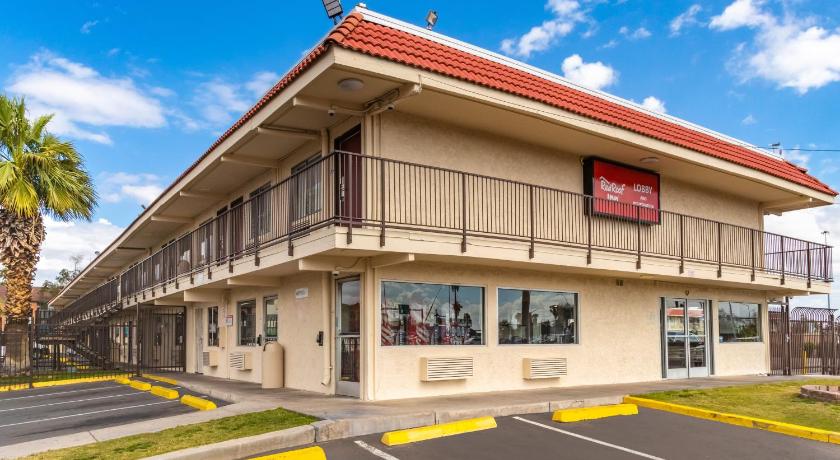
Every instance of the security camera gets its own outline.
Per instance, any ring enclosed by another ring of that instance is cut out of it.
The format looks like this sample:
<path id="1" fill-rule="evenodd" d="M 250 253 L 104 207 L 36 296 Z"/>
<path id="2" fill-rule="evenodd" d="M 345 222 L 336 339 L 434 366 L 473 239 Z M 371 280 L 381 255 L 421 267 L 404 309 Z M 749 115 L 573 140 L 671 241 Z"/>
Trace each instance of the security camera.
<path id="1" fill-rule="evenodd" d="M 328 116 L 333 117 L 336 115 L 336 110 L 332 107 L 330 107 L 327 112 L 328 114 Z"/>
<path id="2" fill-rule="evenodd" d="M 332 275 L 334 278 L 339 276 L 340 272 L 337 270 L 333 270 L 332 273 Z"/>
<path id="3" fill-rule="evenodd" d="M 391 103 L 387 105 L 386 108 L 388 111 L 392 111 L 395 110 L 395 104 L 393 103 Z"/>

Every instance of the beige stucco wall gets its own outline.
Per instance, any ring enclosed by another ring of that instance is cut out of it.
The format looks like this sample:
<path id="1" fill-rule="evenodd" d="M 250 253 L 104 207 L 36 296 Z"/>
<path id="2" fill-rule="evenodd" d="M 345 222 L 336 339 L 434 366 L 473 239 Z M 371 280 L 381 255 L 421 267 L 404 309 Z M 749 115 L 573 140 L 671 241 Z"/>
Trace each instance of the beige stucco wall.
<path id="1" fill-rule="evenodd" d="M 263 334 L 265 321 L 264 314 L 264 298 L 271 296 L 278 296 L 278 343 L 284 347 L 284 373 L 285 387 L 326 393 L 329 388 L 321 384 L 324 373 L 324 349 L 316 344 L 317 332 L 323 330 L 323 304 L 322 273 L 313 272 L 282 278 L 275 288 L 236 288 L 220 292 L 219 301 L 195 303 L 188 310 L 187 339 L 187 368 L 191 373 L 196 371 L 196 348 L 195 309 L 203 309 L 202 320 L 206 325 L 208 307 L 218 306 L 220 327 L 224 329 L 220 334 L 220 347 L 207 347 L 207 325 L 201 328 L 205 351 L 214 350 L 220 352 L 218 367 L 201 366 L 202 373 L 209 376 L 254 382 L 262 382 L 262 346 L 238 346 L 238 312 L 236 307 L 238 302 L 255 299 L 257 315 L 257 334 Z M 228 360 L 230 351 L 252 352 L 253 369 L 249 371 L 229 369 Z M 297 299 L 294 292 L 301 288 L 308 288 L 308 297 Z M 233 326 L 225 326 L 225 315 L 233 315 Z"/>
<path id="2" fill-rule="evenodd" d="M 559 139 L 556 149 L 535 145 L 489 133 L 464 128 L 394 111 L 381 114 L 375 153 L 384 157 L 465 171 L 579 193 L 583 193 L 581 158 L 586 156 L 586 152 L 567 152 Z M 663 170 L 661 181 L 661 207 L 665 210 L 761 229 L 763 219 L 759 207 L 759 203 L 669 178 Z"/>
<path id="3" fill-rule="evenodd" d="M 664 296 L 709 299 L 715 304 L 718 299 L 765 302 L 760 293 L 677 285 L 643 280 L 624 280 L 623 286 L 618 286 L 615 278 L 573 276 L 560 273 L 536 272 L 447 264 L 417 263 L 376 269 L 374 305 L 366 304 L 368 314 L 375 315 L 373 324 L 380 324 L 380 280 L 452 283 L 479 286 L 485 288 L 485 344 L 478 346 L 380 346 L 378 329 L 371 338 L 376 348 L 373 399 L 386 399 L 563 386 L 602 384 L 658 380 L 662 377 L 661 362 L 660 299 Z M 577 292 L 579 296 L 579 343 L 572 345 L 498 345 L 497 291 L 499 287 L 524 288 Z M 762 373 L 767 371 L 765 343 L 715 346 L 715 359 L 721 375 Z M 475 377 L 463 380 L 435 382 L 421 382 L 420 357 L 455 357 L 473 356 Z M 561 379 L 523 380 L 522 363 L 523 358 L 542 358 L 565 357 L 568 361 L 568 376 Z M 717 332 L 716 314 L 712 314 L 714 329 Z M 709 341 L 716 342 L 716 334 Z"/>

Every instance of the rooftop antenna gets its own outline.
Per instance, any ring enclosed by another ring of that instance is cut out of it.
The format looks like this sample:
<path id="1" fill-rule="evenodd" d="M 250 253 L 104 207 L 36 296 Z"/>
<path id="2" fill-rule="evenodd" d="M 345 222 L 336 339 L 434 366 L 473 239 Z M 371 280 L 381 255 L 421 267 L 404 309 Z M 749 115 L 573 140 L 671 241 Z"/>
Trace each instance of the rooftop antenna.
<path id="1" fill-rule="evenodd" d="M 323 5 L 326 13 L 329 18 L 333 20 L 334 24 L 337 24 L 342 17 L 343 13 L 343 8 L 340 0 L 322 0 Z"/>
<path id="2" fill-rule="evenodd" d="M 770 145 L 771 149 L 773 149 L 774 153 L 780 156 L 783 156 L 781 148 L 781 144 L 780 142 L 776 142 Z"/>
<path id="3" fill-rule="evenodd" d="M 438 16 L 437 12 L 434 10 L 429 10 L 426 17 L 427 26 L 425 27 L 429 30 L 432 30 L 437 22 Z"/>

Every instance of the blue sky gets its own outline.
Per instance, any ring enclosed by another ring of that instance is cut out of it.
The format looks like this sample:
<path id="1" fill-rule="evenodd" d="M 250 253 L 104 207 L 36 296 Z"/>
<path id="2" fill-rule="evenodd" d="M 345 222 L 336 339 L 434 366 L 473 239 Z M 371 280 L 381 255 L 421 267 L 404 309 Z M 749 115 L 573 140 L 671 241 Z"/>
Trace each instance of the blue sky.
<path id="1" fill-rule="evenodd" d="M 0 85 L 6 94 L 25 95 L 33 111 L 57 113 L 53 130 L 73 140 L 86 158 L 102 199 L 93 223 L 49 224 L 48 239 L 39 269 L 38 282 L 69 263 L 70 254 L 84 254 L 87 261 L 94 250 L 107 244 L 153 197 L 197 157 L 331 26 L 318 0 L 288 2 L 253 1 L 230 6 L 230 2 L 130 2 L 42 1 L 37 8 L 25 2 L 9 2 L 0 21 Z M 421 25 L 429 8 L 439 11 L 437 31 L 519 59 L 577 81 L 762 146 L 781 141 L 790 159 L 808 167 L 813 174 L 840 189 L 839 153 L 803 152 L 792 148 L 840 148 L 840 3 L 835 1 L 777 0 L 672 1 L 614 0 L 485 1 L 479 2 L 372 0 L 368 8 Z M 768 221 L 769 228 L 819 241 L 825 228 L 840 236 L 835 210 L 827 209 Z"/>

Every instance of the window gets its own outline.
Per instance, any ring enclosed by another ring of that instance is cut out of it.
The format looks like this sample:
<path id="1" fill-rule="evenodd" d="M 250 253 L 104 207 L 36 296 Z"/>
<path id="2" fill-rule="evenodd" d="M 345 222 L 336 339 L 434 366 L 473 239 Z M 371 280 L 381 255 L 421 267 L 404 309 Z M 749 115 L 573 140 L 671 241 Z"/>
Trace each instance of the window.
<path id="1" fill-rule="evenodd" d="M 306 160 L 294 166 L 291 171 L 292 175 L 290 185 L 290 189 L 292 193 L 292 209 L 294 219 L 300 219 L 308 215 L 313 214 L 321 210 L 321 158 L 320 154 L 316 154 Z"/>
<path id="2" fill-rule="evenodd" d="M 255 300 L 247 300 L 249 301 L 238 302 L 237 306 L 238 310 L 239 332 L 239 345 L 246 346 L 256 346 L 256 309 Z"/>
<path id="3" fill-rule="evenodd" d="M 250 206 L 252 238 L 269 232 L 269 204 L 271 192 L 267 192 L 270 188 L 270 183 L 266 183 L 253 191 L 248 195 L 251 200 Z"/>
<path id="4" fill-rule="evenodd" d="M 264 336 L 266 341 L 276 341 L 278 336 L 278 313 L 277 296 L 264 297 Z"/>
<path id="5" fill-rule="evenodd" d="M 483 343 L 484 288 L 479 287 L 438 284 L 395 282 L 382 282 L 381 311 L 382 322 L 381 345 L 478 345 Z"/>
<path id="6" fill-rule="evenodd" d="M 218 307 L 209 307 L 208 310 L 208 319 L 207 328 L 208 334 L 208 346 L 215 347 L 219 346 L 218 321 Z"/>
<path id="7" fill-rule="evenodd" d="M 760 305 L 756 303 L 727 302 L 719 302 L 719 339 L 721 343 L 742 342 L 762 342 L 761 333 Z"/>
<path id="8" fill-rule="evenodd" d="M 577 344 L 577 322 L 578 298 L 576 293 L 532 290 L 508 289 L 498 289 L 499 344 Z"/>

